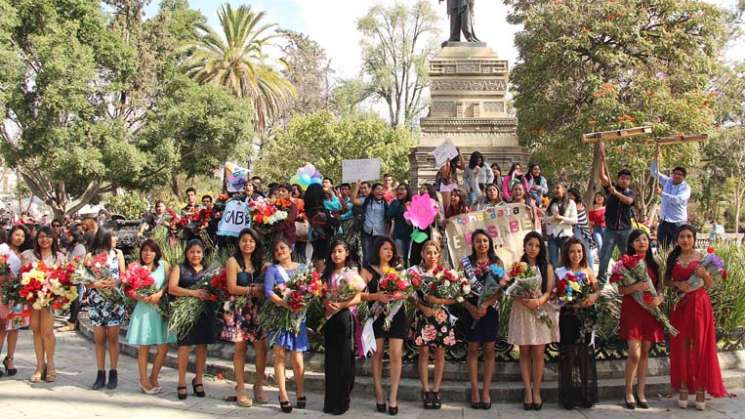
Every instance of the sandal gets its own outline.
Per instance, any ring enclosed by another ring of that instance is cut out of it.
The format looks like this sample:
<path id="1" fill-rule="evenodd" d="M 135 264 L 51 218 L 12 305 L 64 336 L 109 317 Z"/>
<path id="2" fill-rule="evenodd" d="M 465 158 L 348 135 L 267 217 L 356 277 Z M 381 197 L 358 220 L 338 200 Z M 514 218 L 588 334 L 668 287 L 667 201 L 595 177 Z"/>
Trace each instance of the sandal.
<path id="1" fill-rule="evenodd" d="M 239 406 L 248 408 L 252 407 L 253 403 L 252 399 L 244 394 L 241 394 L 237 396 L 236 395 L 237 403 Z"/>
<path id="2" fill-rule="evenodd" d="M 43 373 L 39 371 L 37 371 L 33 373 L 29 380 L 32 383 L 38 383 L 42 381 L 42 375 Z"/>
<path id="3" fill-rule="evenodd" d="M 437 392 L 431 392 L 432 402 L 433 409 L 440 409 L 442 405 L 439 391 L 435 391 Z"/>
<path id="4" fill-rule="evenodd" d="M 186 386 L 178 386 L 177 389 L 177 395 L 179 400 L 183 400 L 187 398 L 188 397 L 187 388 Z"/>
<path id="5" fill-rule="evenodd" d="M 262 386 L 258 386 L 258 388 L 255 384 L 253 387 L 254 401 L 255 403 L 260 404 L 264 404 L 268 403 L 268 401 L 264 392 Z"/>
<path id="6" fill-rule="evenodd" d="M 48 371 L 47 372 L 45 381 L 48 383 L 51 383 L 56 381 L 57 377 L 56 369 L 51 369 Z"/>
<path id="7" fill-rule="evenodd" d="M 422 391 L 421 394 L 422 396 L 423 406 L 424 410 L 433 409 L 433 405 L 432 401 L 431 392 L 427 391 Z"/>
<path id="8" fill-rule="evenodd" d="M 195 396 L 202 398 L 206 396 L 206 392 L 205 394 L 204 389 L 203 383 L 195 383 L 194 379 L 192 379 L 192 385 L 193 391 Z M 199 387 L 201 387 L 201 390 L 198 390 Z"/>
<path id="9" fill-rule="evenodd" d="M 289 400 L 287 401 L 280 401 L 282 400 L 278 398 L 280 405 L 281 411 L 284 413 L 291 413 L 293 408 Z"/>
<path id="10" fill-rule="evenodd" d="M 9 369 L 8 364 L 13 361 L 13 357 L 7 356 L 6 356 L 3 361 L 3 366 L 5 367 L 6 373 L 9 376 L 14 376 L 18 373 L 16 368 L 10 368 Z"/>

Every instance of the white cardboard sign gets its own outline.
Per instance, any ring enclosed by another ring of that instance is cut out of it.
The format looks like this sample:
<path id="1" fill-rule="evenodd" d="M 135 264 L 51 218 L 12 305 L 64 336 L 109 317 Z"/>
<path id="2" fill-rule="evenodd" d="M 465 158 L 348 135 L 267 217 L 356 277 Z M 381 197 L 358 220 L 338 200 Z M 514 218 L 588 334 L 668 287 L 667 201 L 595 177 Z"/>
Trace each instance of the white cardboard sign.
<path id="1" fill-rule="evenodd" d="M 353 183 L 359 180 L 364 181 L 374 181 L 381 178 L 381 159 L 358 159 L 354 160 L 342 160 L 342 182 L 347 183 Z"/>
<path id="2" fill-rule="evenodd" d="M 441 167 L 449 161 L 454 158 L 458 156 L 458 152 L 452 140 L 448 138 L 435 149 L 432 153 L 434 157 L 437 168 Z"/>

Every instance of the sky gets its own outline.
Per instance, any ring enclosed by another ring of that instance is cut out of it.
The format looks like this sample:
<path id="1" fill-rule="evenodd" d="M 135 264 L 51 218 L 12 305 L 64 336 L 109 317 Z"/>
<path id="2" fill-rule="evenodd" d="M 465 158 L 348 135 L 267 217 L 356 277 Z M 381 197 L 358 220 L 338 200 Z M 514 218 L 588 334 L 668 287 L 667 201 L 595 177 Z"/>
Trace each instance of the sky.
<path id="1" fill-rule="evenodd" d="M 338 78 L 351 78 L 358 75 L 361 61 L 359 44 L 360 38 L 355 22 L 374 4 L 392 4 L 397 0 L 227 0 L 234 5 L 247 4 L 258 10 L 267 11 L 267 21 L 276 23 L 281 27 L 307 34 L 325 48 Z M 506 18 L 508 9 L 501 0 L 476 0 L 475 21 L 475 30 L 480 39 L 486 42 L 502 58 L 513 64 L 518 56 L 513 42 L 514 35 L 521 27 L 508 24 Z M 211 26 L 218 26 L 216 11 L 225 0 L 189 0 L 191 7 L 198 9 L 207 17 Z M 745 60 L 745 41 L 728 47 L 726 54 L 726 60 Z M 435 0 L 431 0 L 440 15 L 441 39 L 445 40 L 448 35 L 448 20 L 444 3 L 437 4 Z M 727 8 L 733 8 L 738 0 L 706 0 Z M 159 0 L 153 0 L 147 11 L 150 16 L 157 11 Z M 415 0 L 402 0 L 412 4 Z"/>

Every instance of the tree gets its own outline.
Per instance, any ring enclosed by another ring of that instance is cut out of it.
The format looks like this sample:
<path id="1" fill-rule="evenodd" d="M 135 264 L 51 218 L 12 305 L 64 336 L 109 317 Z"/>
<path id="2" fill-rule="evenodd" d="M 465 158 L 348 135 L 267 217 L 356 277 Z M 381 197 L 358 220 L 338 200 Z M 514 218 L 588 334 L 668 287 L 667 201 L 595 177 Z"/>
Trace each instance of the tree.
<path id="1" fill-rule="evenodd" d="M 282 46 L 284 68 L 280 71 L 286 79 L 295 87 L 297 94 L 285 111 L 284 116 L 285 124 L 295 113 L 307 114 L 330 108 L 331 83 L 330 78 L 333 73 L 329 60 L 324 49 L 315 41 L 310 39 L 307 35 L 289 30 L 278 30 L 277 32 L 288 42 Z"/>
<path id="2" fill-rule="evenodd" d="M 717 71 L 717 59 L 725 40 L 724 13 L 715 6 L 703 1 L 634 0 L 617 2 L 505 0 L 513 8 L 508 20 L 524 26 L 515 39 L 520 58 L 511 75 L 519 125 L 517 134 L 550 175 L 565 167 L 571 179 L 588 179 L 587 162 L 594 162 L 588 192 L 595 190 L 598 170 L 598 149 L 586 146 L 580 140 L 582 133 L 617 129 L 646 124 L 652 124 L 654 135 L 708 132 L 714 127 L 713 101 L 706 90 Z M 642 145 L 639 139 L 609 143 L 612 170 L 624 166 L 644 175 L 637 185 L 647 205 L 654 198 L 652 182 L 646 168 L 655 151 Z M 698 155 L 698 145 L 664 147 L 663 160 L 693 167 Z"/>
<path id="3" fill-rule="evenodd" d="M 386 102 L 390 125 L 395 128 L 404 125 L 412 126 L 425 107 L 422 101 L 423 90 L 428 86 L 427 67 L 428 60 L 433 54 L 436 48 L 435 40 L 438 33 L 437 25 L 438 17 L 429 1 L 419 0 L 411 7 L 400 1 L 389 7 L 378 5 L 372 7 L 366 15 L 358 21 L 358 28 L 362 35 L 362 69 L 367 78 L 369 91 L 377 98 Z"/>
<path id="4" fill-rule="evenodd" d="M 154 44 L 152 34 L 160 30 L 179 38 L 166 27 L 145 24 L 142 15 L 143 1 L 108 1 L 114 10 L 109 20 L 103 15 L 100 2 L 92 0 L 65 2 L 49 0 L 10 3 L 0 0 L 0 88 L 0 106 L 3 122 L 0 126 L 1 154 L 6 163 L 17 171 L 32 192 L 54 210 L 55 217 L 73 213 L 102 194 L 119 188 L 136 189 L 163 183 L 197 158 L 206 158 L 201 150 L 197 155 L 193 150 L 202 139 L 203 131 L 182 129 L 168 116 L 180 109 L 204 107 L 206 112 L 193 112 L 188 122 L 191 126 L 208 125 L 214 129 L 207 134 L 220 138 L 236 133 L 216 133 L 218 129 L 234 131 L 237 126 L 250 133 L 252 128 L 246 117 L 249 113 L 211 114 L 212 110 L 242 106 L 240 101 L 222 93 L 218 87 L 201 87 L 187 79 L 171 79 L 177 73 L 167 71 L 153 58 L 170 54 L 167 44 Z M 169 131 L 183 134 L 178 137 L 148 135 L 155 132 L 163 132 L 162 123 L 168 124 Z M 230 150 L 214 148 L 218 154 L 228 154 L 237 144 L 230 144 Z M 208 173 L 211 167 L 205 164 L 201 171 Z M 178 8 L 178 2 L 172 1 L 167 5 Z"/>
<path id="5" fill-rule="evenodd" d="M 393 174 L 399 179 L 408 179 L 408 153 L 413 141 L 407 130 L 388 127 L 386 122 L 378 117 L 364 118 L 337 118 L 329 112 L 322 111 L 311 115 L 296 115 L 290 122 L 287 128 L 278 130 L 273 141 L 263 147 L 257 165 L 257 172 L 274 181 L 286 181 L 300 167 L 309 162 L 315 165 L 322 175 L 332 177 L 336 182 L 341 180 L 341 161 L 347 159 L 381 158 L 382 162 L 382 170 Z"/>
<path id="6" fill-rule="evenodd" d="M 218 32 L 204 24 L 198 24 L 199 38 L 190 46 L 193 50 L 184 65 L 186 73 L 196 81 L 203 84 L 209 83 L 225 87 L 236 97 L 252 99 L 253 104 L 256 128 L 262 132 L 267 126 L 268 122 L 280 115 L 289 104 L 295 93 L 293 86 L 280 74 L 269 66 L 263 51 L 277 35 L 268 33 L 275 25 L 263 24 L 264 12 L 254 12 L 250 6 L 239 6 L 236 10 L 229 4 L 224 4 L 218 12 L 222 33 Z"/>

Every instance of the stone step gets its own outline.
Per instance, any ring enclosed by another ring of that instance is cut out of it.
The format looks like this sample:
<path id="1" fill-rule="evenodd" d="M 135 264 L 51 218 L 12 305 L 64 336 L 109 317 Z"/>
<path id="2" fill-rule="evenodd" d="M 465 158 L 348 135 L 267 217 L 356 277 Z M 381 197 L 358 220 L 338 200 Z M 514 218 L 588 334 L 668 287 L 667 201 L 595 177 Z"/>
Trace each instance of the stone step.
<path id="1" fill-rule="evenodd" d="M 522 396 L 522 383 L 519 376 L 519 364 L 515 362 L 497 362 L 492 387 L 492 401 L 519 402 Z M 600 397 L 605 399 L 622 397 L 624 393 L 624 361 L 597 361 Z M 455 402 L 464 401 L 468 390 L 468 379 L 465 363 L 453 363 L 446 363 L 445 376 L 441 391 L 444 401 Z M 232 359 L 233 353 L 231 344 L 219 344 L 211 347 L 206 369 L 209 374 L 221 375 L 228 379 L 235 380 Z M 733 388 L 745 386 L 745 371 L 741 368 L 745 360 L 745 351 L 720 353 L 719 358 L 726 385 Z M 666 393 L 669 387 L 668 366 L 668 358 L 650 358 L 648 369 L 648 394 Z M 306 359 L 305 385 L 309 391 L 322 392 L 324 384 L 323 361 L 323 354 L 307 354 Z M 404 363 L 400 393 L 400 400 L 417 401 L 420 396 L 420 388 L 418 371 L 415 363 Z M 362 396 L 372 394 L 373 388 L 370 373 L 370 359 L 357 363 L 357 377 L 355 381 L 355 394 Z M 558 386 L 556 364 L 548 363 L 545 370 L 544 387 L 544 397 L 546 401 L 556 400 Z M 253 383 L 257 376 L 252 354 L 248 356 L 243 375 L 247 383 Z M 93 336 L 86 313 L 81 313 L 81 333 L 90 340 Z M 125 343 L 123 339 L 120 343 L 121 352 L 136 358 L 138 347 Z M 176 353 L 172 349 L 167 356 L 166 365 L 177 368 Z M 274 370 L 270 365 L 264 373 L 270 383 L 274 383 Z M 292 370 L 287 370 L 288 386 L 292 388 Z M 195 366 L 192 356 L 188 367 L 191 372 Z M 151 361 L 155 353 L 154 346 L 150 353 Z M 387 361 L 383 374 L 387 377 Z M 434 368 L 430 364 L 430 372 Z M 271 365 L 271 353 L 269 363 Z"/>

